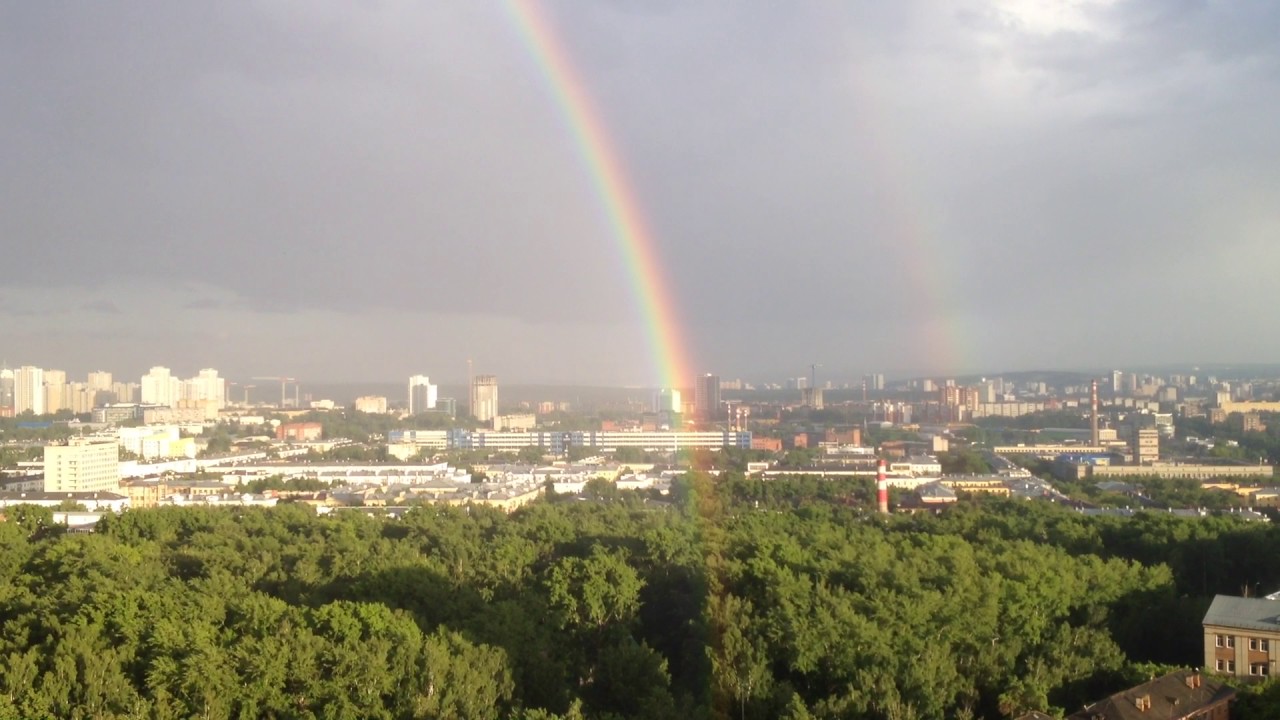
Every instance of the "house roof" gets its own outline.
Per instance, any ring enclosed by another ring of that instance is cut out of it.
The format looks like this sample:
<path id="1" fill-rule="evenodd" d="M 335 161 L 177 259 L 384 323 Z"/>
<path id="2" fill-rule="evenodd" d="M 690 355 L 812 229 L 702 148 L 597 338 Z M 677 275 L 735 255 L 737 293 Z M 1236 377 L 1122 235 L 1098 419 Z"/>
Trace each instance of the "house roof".
<path id="1" fill-rule="evenodd" d="M 1203 625 L 1209 625 L 1276 632 L 1280 632 L 1280 602 L 1261 598 L 1250 598 L 1220 595 L 1215 596 L 1203 620 Z"/>
<path id="2" fill-rule="evenodd" d="M 1037 711 L 1031 711 L 1019 716 L 1014 720 L 1057 720 L 1053 716 Z"/>
<path id="3" fill-rule="evenodd" d="M 1206 709 L 1232 700 L 1235 695 L 1235 690 L 1194 670 L 1179 670 L 1126 690 L 1087 706 L 1082 710 L 1069 716 L 1067 720 L 1151 720 L 1158 718 L 1165 720 L 1181 720 Z M 1149 706 L 1141 710 L 1138 700 L 1147 697 Z"/>

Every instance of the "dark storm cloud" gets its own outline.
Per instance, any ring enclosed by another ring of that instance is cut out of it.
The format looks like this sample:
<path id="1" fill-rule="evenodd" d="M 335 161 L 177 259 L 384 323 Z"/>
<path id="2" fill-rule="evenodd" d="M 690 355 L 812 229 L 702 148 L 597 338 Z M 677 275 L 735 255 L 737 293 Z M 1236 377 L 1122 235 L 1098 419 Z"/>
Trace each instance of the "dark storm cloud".
<path id="1" fill-rule="evenodd" d="M 1257 313 L 1277 291 L 1280 145 L 1272 125 L 1280 103 L 1275 3 L 977 0 L 947 6 L 919 0 L 896 3 L 550 3 L 548 15 L 612 138 L 654 236 L 680 317 L 701 367 L 730 374 L 790 372 L 819 360 L 833 373 L 891 368 L 944 371 L 1171 360 L 1243 360 L 1280 350 L 1279 340 L 1256 337 Z M 628 275 L 570 135 L 514 25 L 498 5 L 375 4 L 12 4 L 0 13 L 0 232 L 22 258 L 21 271 L 0 272 L 0 289 L 23 296 L 44 289 L 85 313 L 84 329 L 109 319 L 89 308 L 110 290 L 125 323 L 154 310 L 154 289 L 167 286 L 178 325 L 192 324 L 189 354 L 208 346 L 285 348 L 282 327 L 361 326 L 349 334 L 378 345 L 424 338 L 412 367 L 384 366 L 387 374 L 435 363 L 458 366 L 477 348 L 500 355 L 503 333 L 520 339 L 520 372 L 530 377 L 651 377 L 642 348 L 619 348 L 611 358 L 565 360 L 587 335 L 596 343 L 642 336 Z M 329 333 L 328 353 L 302 355 L 316 373 L 344 374 L 342 333 Z M 1146 313 L 1157 332 L 1136 333 L 1135 312 Z M 950 336 L 949 357 L 934 357 L 941 336 Z M 32 304 L 0 303 L 10 316 Z"/>

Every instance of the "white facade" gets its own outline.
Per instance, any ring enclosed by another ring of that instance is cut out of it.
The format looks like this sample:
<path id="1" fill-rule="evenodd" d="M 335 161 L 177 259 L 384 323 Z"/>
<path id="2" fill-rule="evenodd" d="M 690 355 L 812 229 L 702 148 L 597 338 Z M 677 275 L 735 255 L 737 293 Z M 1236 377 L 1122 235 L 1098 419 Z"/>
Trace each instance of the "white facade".
<path id="1" fill-rule="evenodd" d="M 180 427 L 175 425 L 131 427 L 117 429 L 119 447 L 145 460 L 186 457 L 194 458 L 197 451 L 196 444 L 192 438 L 183 438 Z"/>
<path id="2" fill-rule="evenodd" d="M 141 403 L 146 404 L 170 407 L 174 406 L 181 395 L 181 382 L 173 376 L 168 368 L 158 366 L 150 369 L 149 373 L 141 377 L 140 387 Z"/>
<path id="3" fill-rule="evenodd" d="M 473 417 L 480 422 L 491 422 L 498 412 L 498 384 L 497 377 L 493 375 L 479 375 L 473 378 L 471 386 L 471 405 L 470 410 Z"/>
<path id="4" fill-rule="evenodd" d="M 118 445 L 111 440 L 72 438 L 67 445 L 53 445 L 44 447 L 44 491 L 49 492 L 96 492 L 103 491 L 114 492 L 119 489 L 120 474 Z"/>
<path id="5" fill-rule="evenodd" d="M 217 369 L 201 369 L 196 377 L 182 381 L 181 400 L 203 403 L 210 403 L 217 409 L 222 409 L 226 403 L 226 380 L 219 377 Z"/>
<path id="6" fill-rule="evenodd" d="M 14 410 L 16 415 L 30 410 L 37 415 L 46 414 L 44 383 L 44 372 L 41 368 L 29 366 L 23 366 L 14 371 L 14 391 L 15 399 Z"/>
<path id="7" fill-rule="evenodd" d="M 408 401 L 409 413 L 412 415 L 435 409 L 437 401 L 438 387 L 430 382 L 429 377 L 425 375 L 416 375 L 409 378 L 408 387 Z"/>
<path id="8" fill-rule="evenodd" d="M 383 414 L 387 413 L 388 407 L 387 398 L 383 396 L 363 396 L 355 399 L 354 404 L 354 409 L 359 412 L 374 414 Z"/>
<path id="9" fill-rule="evenodd" d="M 657 391 L 654 396 L 653 411 L 656 413 L 668 412 L 673 413 L 681 413 L 683 408 L 681 402 L 681 392 L 677 389 L 665 388 Z"/>

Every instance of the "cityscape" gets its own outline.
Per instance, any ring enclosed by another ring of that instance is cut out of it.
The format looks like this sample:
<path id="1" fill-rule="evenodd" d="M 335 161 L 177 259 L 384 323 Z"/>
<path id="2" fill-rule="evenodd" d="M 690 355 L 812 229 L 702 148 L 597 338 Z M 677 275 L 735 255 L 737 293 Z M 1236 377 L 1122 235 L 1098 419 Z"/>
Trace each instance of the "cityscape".
<path id="1" fill-rule="evenodd" d="M 10 3 L 0 6 L 0 646 L 0 720 L 365 720 L 1274 720 L 1280 716 L 1280 338 L 1268 318 L 1280 287 L 1280 4 L 1134 0 L 899 0 L 893 3 L 359 2 L 198 4 L 129 0 L 112 4 Z"/>

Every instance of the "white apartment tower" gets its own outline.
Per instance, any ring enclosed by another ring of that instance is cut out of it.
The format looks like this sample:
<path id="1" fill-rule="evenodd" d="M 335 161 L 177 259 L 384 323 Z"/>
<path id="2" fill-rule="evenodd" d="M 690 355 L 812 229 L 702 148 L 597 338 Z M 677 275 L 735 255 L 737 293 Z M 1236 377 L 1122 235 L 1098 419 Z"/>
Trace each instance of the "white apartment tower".
<path id="1" fill-rule="evenodd" d="M 181 400 L 192 401 L 200 403 L 211 403 L 218 409 L 224 407 L 226 399 L 226 380 L 219 377 L 217 369 L 203 369 L 193 378 L 181 382 Z"/>
<path id="2" fill-rule="evenodd" d="M 44 451 L 44 491 L 49 492 L 118 492 L 120 479 L 118 443 L 113 439 L 105 440 L 93 440 L 85 438 L 71 438 L 66 445 L 45 446 Z"/>
<path id="3" fill-rule="evenodd" d="M 38 415 L 45 414 L 45 396 L 43 372 L 41 368 L 29 366 L 23 366 L 14 371 L 14 408 L 15 414 L 20 414 L 29 410 Z"/>
<path id="4" fill-rule="evenodd" d="M 181 382 L 171 374 L 169 368 L 157 366 L 151 368 L 149 372 L 141 378 L 140 389 L 141 403 L 169 407 L 173 407 L 180 397 L 181 389 Z"/>
<path id="5" fill-rule="evenodd" d="M 471 388 L 471 403 L 470 410 L 473 417 L 480 422 L 490 422 L 498 413 L 498 383 L 496 375 L 477 375 L 472 379 Z"/>
<path id="6" fill-rule="evenodd" d="M 416 375 L 409 378 L 408 387 L 409 414 L 412 415 L 435 409 L 437 401 L 438 389 L 437 385 L 431 384 L 427 375 Z"/>

